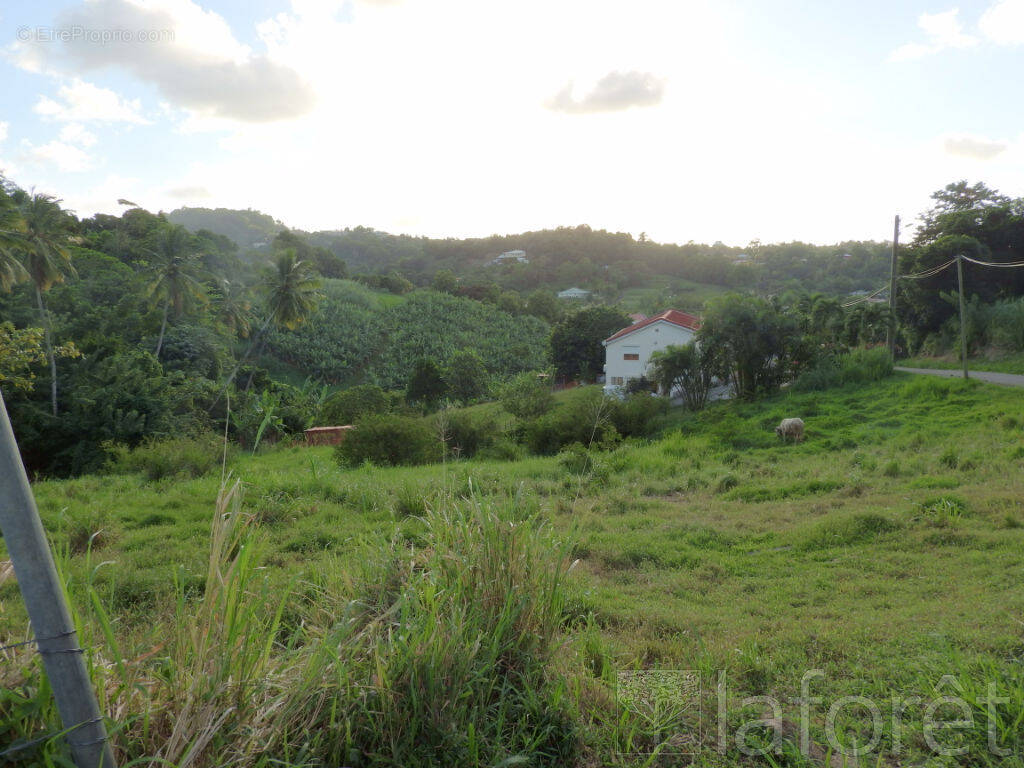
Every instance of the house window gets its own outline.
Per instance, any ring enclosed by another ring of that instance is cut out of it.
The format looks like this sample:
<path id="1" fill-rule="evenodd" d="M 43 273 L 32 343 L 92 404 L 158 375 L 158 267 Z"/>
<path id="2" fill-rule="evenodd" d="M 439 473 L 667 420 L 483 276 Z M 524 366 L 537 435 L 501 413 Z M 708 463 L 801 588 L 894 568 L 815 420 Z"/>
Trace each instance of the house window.
<path id="1" fill-rule="evenodd" d="M 611 384 L 614 385 L 622 385 L 623 383 L 623 377 L 617 377 L 613 376 L 612 378 L 611 376 Z"/>
<path id="2" fill-rule="evenodd" d="M 623 357 L 624 360 L 639 360 L 639 353 L 625 353 Z"/>

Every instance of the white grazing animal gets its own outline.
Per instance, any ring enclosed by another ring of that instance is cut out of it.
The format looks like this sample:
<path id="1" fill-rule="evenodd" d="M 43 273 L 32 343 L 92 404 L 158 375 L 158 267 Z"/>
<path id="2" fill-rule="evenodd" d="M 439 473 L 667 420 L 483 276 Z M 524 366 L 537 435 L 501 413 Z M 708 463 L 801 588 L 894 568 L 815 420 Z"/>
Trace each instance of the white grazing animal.
<path id="1" fill-rule="evenodd" d="M 775 429 L 775 433 L 785 440 L 792 440 L 795 442 L 801 442 L 804 437 L 804 422 L 799 418 L 785 418 Z"/>

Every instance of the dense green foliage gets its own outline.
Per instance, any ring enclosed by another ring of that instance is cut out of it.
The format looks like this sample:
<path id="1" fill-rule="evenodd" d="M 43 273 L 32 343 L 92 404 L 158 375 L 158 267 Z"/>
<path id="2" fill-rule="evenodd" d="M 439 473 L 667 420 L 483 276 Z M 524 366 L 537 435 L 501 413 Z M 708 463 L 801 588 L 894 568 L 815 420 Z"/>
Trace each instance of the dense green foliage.
<path id="1" fill-rule="evenodd" d="M 425 290 L 416 291 L 399 300 L 386 302 L 366 289 L 347 281 L 326 281 L 326 300 L 320 312 L 297 330 L 273 332 L 267 347 L 275 356 L 316 377 L 332 383 L 374 383 L 386 389 L 405 388 L 414 362 L 423 357 L 433 358 L 442 368 L 449 366 L 458 353 L 468 349 L 477 353 L 489 375 L 501 378 L 520 372 L 544 367 L 547 324 L 530 316 L 515 317 L 473 300 Z"/>
<path id="2" fill-rule="evenodd" d="M 550 341 L 550 356 L 557 374 L 568 379 L 580 379 L 593 382 L 604 370 L 605 354 L 602 342 L 617 331 L 631 324 L 630 318 L 617 308 L 605 306 L 591 306 L 576 311 L 563 318 L 552 330 Z"/>
<path id="3" fill-rule="evenodd" d="M 1012 199 L 979 183 L 971 185 L 961 181 L 950 185 L 932 195 L 935 205 L 921 216 L 921 224 L 910 247 L 901 252 L 900 274 L 918 273 L 948 262 L 959 254 L 983 261 L 1000 264 L 1020 262 L 1024 246 L 1024 198 Z M 950 300 L 957 289 L 957 269 L 950 267 L 934 275 L 920 280 L 903 280 L 899 283 L 897 308 L 909 348 L 916 352 L 930 333 L 943 332 L 942 327 L 956 312 L 956 303 Z M 963 267 L 965 291 L 968 298 L 975 297 L 983 304 L 1024 294 L 1024 268 L 987 267 L 965 262 Z"/>
<path id="4" fill-rule="evenodd" d="M 384 390 L 372 384 L 365 384 L 338 391 L 325 400 L 319 418 L 320 425 L 350 425 L 363 416 L 386 413 L 390 410 L 391 402 Z"/>
<path id="5" fill-rule="evenodd" d="M 437 434 L 425 420 L 396 414 L 367 415 L 357 421 L 355 427 L 336 448 L 336 459 L 344 466 L 354 466 L 367 462 L 380 466 L 394 466 L 427 463 L 441 459 L 442 452 Z"/>

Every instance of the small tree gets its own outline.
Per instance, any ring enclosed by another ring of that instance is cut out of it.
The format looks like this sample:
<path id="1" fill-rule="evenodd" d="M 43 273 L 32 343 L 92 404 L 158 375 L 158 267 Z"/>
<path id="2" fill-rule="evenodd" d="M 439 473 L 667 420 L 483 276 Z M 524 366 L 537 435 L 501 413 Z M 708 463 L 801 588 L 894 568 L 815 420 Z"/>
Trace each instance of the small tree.
<path id="1" fill-rule="evenodd" d="M 516 376 L 504 385 L 500 391 L 500 401 L 504 409 L 518 418 L 525 420 L 537 418 L 550 410 L 554 404 L 554 399 L 550 384 L 547 381 L 545 375 L 537 372 L 524 372 Z"/>
<path id="2" fill-rule="evenodd" d="M 364 384 L 340 391 L 331 396 L 325 401 L 319 421 L 324 425 L 350 425 L 360 418 L 375 414 L 382 414 L 390 411 L 390 403 L 386 393 L 378 386 L 371 384 Z"/>
<path id="3" fill-rule="evenodd" d="M 715 359 L 720 373 L 731 377 L 738 397 L 750 399 L 761 393 L 776 391 L 785 380 L 792 376 L 795 360 L 800 351 L 802 338 L 795 318 L 782 313 L 770 302 L 759 297 L 729 294 L 708 302 L 698 339 L 702 348 L 715 351 Z"/>
<path id="4" fill-rule="evenodd" d="M 436 406 L 447 393 L 447 388 L 441 372 L 436 362 L 428 358 L 422 358 L 416 362 L 407 385 L 406 394 L 407 400 L 411 403 L 419 404 L 428 408 Z"/>
<path id="5" fill-rule="evenodd" d="M 703 352 L 694 342 L 683 345 L 672 345 L 651 355 L 651 369 L 653 377 L 665 394 L 671 396 L 674 392 L 679 391 L 686 406 L 692 410 L 699 410 L 706 404 L 713 378 L 713 367 L 709 355 Z"/>
<path id="6" fill-rule="evenodd" d="M 463 350 L 453 357 L 445 375 L 445 381 L 449 393 L 454 399 L 463 404 L 468 404 L 483 397 L 488 392 L 488 373 L 483 363 L 477 354 L 471 350 Z"/>

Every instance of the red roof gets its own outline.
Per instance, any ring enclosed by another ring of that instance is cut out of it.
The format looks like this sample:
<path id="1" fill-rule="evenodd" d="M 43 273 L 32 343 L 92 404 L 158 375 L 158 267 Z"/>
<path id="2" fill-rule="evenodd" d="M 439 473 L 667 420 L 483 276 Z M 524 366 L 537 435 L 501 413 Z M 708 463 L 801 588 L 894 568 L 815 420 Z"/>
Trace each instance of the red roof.
<path id="1" fill-rule="evenodd" d="M 694 331 L 700 330 L 700 319 L 694 315 L 671 309 L 634 324 L 617 332 L 605 340 L 605 343 L 612 341 L 659 321 L 664 321 Z"/>

